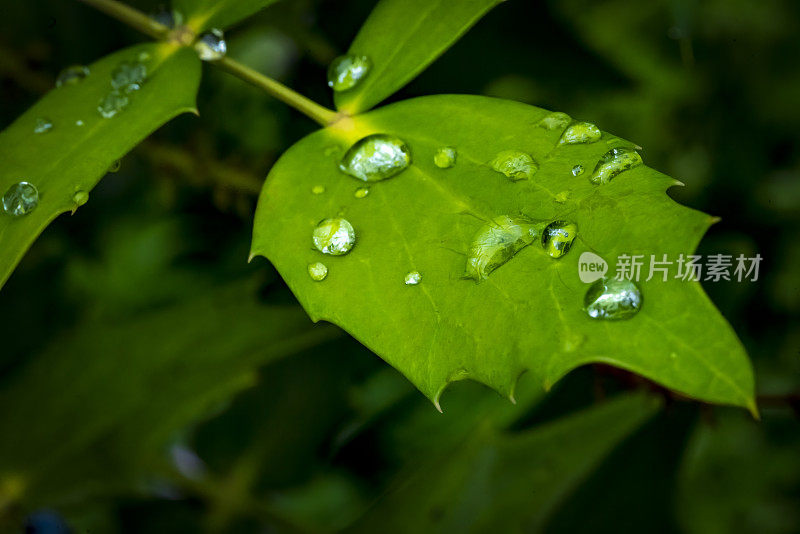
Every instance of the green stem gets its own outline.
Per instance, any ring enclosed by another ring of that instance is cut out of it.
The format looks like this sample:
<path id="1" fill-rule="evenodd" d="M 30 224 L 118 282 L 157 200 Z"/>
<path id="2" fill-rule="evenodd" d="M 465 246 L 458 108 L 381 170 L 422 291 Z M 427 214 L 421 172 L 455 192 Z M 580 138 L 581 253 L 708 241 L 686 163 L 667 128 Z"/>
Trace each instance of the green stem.
<path id="1" fill-rule="evenodd" d="M 318 104 L 277 81 L 262 74 L 240 63 L 228 58 L 223 58 L 209 63 L 263 90 L 277 99 L 294 108 L 314 120 L 322 126 L 327 126 L 334 123 L 340 117 L 337 113 Z M 117 0 L 79 0 L 130 26 L 155 39 L 161 40 L 169 38 L 171 34 L 178 33 L 155 21 L 143 13 Z"/>

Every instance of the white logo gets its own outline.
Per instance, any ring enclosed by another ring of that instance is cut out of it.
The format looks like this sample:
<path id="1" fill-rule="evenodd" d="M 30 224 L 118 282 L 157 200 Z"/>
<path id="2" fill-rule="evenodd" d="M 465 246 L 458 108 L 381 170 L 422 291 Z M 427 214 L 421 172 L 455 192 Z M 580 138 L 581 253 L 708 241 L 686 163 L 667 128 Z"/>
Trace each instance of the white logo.
<path id="1" fill-rule="evenodd" d="M 591 283 L 603 277 L 608 270 L 608 264 L 604 259 L 596 254 L 587 251 L 582 253 L 579 259 L 579 276 L 581 281 L 585 283 Z"/>

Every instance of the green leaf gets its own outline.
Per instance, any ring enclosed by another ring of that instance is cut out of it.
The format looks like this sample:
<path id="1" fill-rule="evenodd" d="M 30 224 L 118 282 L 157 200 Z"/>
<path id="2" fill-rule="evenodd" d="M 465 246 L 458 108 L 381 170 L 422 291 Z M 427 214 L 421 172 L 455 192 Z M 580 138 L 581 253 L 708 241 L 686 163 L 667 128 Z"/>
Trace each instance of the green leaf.
<path id="1" fill-rule="evenodd" d="M 334 94 L 337 109 L 355 114 L 368 110 L 407 84 L 441 55 L 495 5 L 503 0 L 380 0 L 362 27 L 349 49 L 348 54 L 368 57 L 373 64 L 367 76 L 352 89 Z"/>
<path id="2" fill-rule="evenodd" d="M 173 6 L 184 18 L 185 24 L 197 33 L 213 28 L 224 29 L 254 14 L 264 8 L 276 2 L 278 0 L 173 0 Z"/>
<path id="3" fill-rule="evenodd" d="M 0 506 L 16 499 L 30 506 L 101 488 L 125 489 L 144 467 L 157 464 L 166 441 L 242 389 L 255 383 L 258 366 L 308 348 L 339 334 L 332 328 L 313 328 L 301 308 L 291 305 L 266 306 L 258 303 L 253 282 L 236 283 L 204 296 L 123 321 L 93 320 L 83 323 L 5 379 L 0 395 L 0 433 L 15 438 L 0 440 Z"/>
<path id="4" fill-rule="evenodd" d="M 77 191 L 88 193 L 107 172 L 112 163 L 121 158 L 150 133 L 175 116 L 184 112 L 195 112 L 195 99 L 200 77 L 200 61 L 194 51 L 169 44 L 146 44 L 126 49 L 108 56 L 89 66 L 91 74 L 83 82 L 54 89 L 0 134 L 0 194 L 19 181 L 28 181 L 38 188 L 40 199 L 38 207 L 28 214 L 15 219 L 0 211 L 0 287 L 5 282 L 27 249 L 50 222 L 62 213 L 74 211 L 78 206 L 74 198 Z M 140 89 L 129 95 L 130 104 L 112 119 L 103 118 L 98 112 L 98 104 L 111 90 L 111 73 L 121 62 L 137 60 L 142 53 L 149 55 L 147 80 Z M 50 132 L 35 134 L 34 129 L 38 119 L 47 119 L 54 124 Z"/>
<path id="5" fill-rule="evenodd" d="M 643 165 L 626 171 L 604 185 L 593 185 L 587 177 L 609 147 L 626 143 L 608 134 L 595 144 L 557 145 L 561 131 L 537 127 L 547 111 L 510 101 L 471 96 L 434 96 L 400 102 L 312 134 L 293 146 L 275 165 L 263 189 L 256 216 L 252 252 L 269 258 L 314 320 L 327 320 L 339 325 L 403 373 L 436 404 L 447 383 L 471 377 L 511 397 L 518 377 L 526 371 L 547 388 L 574 367 L 598 361 L 638 373 L 671 389 L 704 401 L 754 407 L 752 368 L 739 340 L 696 282 L 657 279 L 640 282 L 644 301 L 641 312 L 626 321 L 602 321 L 589 318 L 582 308 L 587 286 L 578 278 L 578 258 L 589 250 L 612 262 L 622 253 L 676 257 L 692 252 L 713 218 L 676 204 L 664 192 L 677 182 Z M 571 251 L 558 261 L 548 256 L 538 244 L 528 246 L 479 284 L 465 279 L 466 255 L 475 234 L 487 221 L 504 214 L 575 222 L 580 230 Z M 398 136 L 408 144 L 414 163 L 397 177 L 372 185 L 366 198 L 355 198 L 354 191 L 365 184 L 339 172 L 333 149 L 342 151 L 361 137 L 378 132 Z M 311 246 L 312 229 L 322 219 L 342 215 L 354 225 L 358 243 L 348 255 L 332 257 L 321 254 Z M 528 151 L 541 167 L 531 179 L 513 182 L 487 165 L 499 152 L 510 149 Z M 438 146 L 457 147 L 457 163 L 450 169 L 437 168 L 432 161 Z M 311 280 L 305 266 L 319 260 L 327 265 L 330 273 L 322 283 Z M 418 286 L 404 285 L 404 276 L 413 269 L 423 274 Z M 588 173 L 575 177 L 570 173 L 575 164 L 583 164 Z M 324 186 L 324 194 L 311 194 L 313 186 Z"/>
<path id="6" fill-rule="evenodd" d="M 644 395 L 625 396 L 521 433 L 500 432 L 487 425 L 480 427 L 454 450 L 432 458 L 410 470 L 396 489 L 377 502 L 348 532 L 540 532 L 547 518 L 559 502 L 578 486 L 611 450 L 657 411 L 659 403 Z"/>

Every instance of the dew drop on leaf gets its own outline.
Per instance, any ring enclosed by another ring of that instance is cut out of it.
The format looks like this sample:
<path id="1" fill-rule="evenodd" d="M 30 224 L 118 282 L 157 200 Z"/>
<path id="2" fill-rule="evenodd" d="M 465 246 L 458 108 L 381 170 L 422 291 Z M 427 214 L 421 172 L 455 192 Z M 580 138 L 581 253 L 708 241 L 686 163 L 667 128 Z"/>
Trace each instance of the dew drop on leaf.
<path id="1" fill-rule="evenodd" d="M 121 160 L 116 160 L 109 166 L 108 171 L 110 173 L 115 173 L 119 171 L 121 167 Z"/>
<path id="2" fill-rule="evenodd" d="M 79 188 L 76 188 L 75 192 L 72 198 L 73 203 L 78 207 L 82 206 L 88 202 L 89 197 L 89 193 Z"/>
<path id="3" fill-rule="evenodd" d="M 206 61 L 214 61 L 222 59 L 227 53 L 227 44 L 224 37 L 224 33 L 218 29 L 212 29 L 201 36 L 195 44 L 195 48 L 201 60 Z"/>
<path id="4" fill-rule="evenodd" d="M 620 320 L 627 319 L 635 315 L 642 308 L 642 296 L 640 290 L 634 282 L 629 280 L 618 280 L 614 278 L 601 278 L 595 282 L 588 288 L 584 300 L 584 308 L 589 317 L 596 319 L 609 320 Z"/>
<path id="5" fill-rule="evenodd" d="M 360 199 L 364 198 L 369 195 L 369 188 L 365 187 L 362 187 L 357 189 L 354 193 L 354 197 Z"/>
<path id="6" fill-rule="evenodd" d="M 520 250 L 529 245 L 538 237 L 538 232 L 536 222 L 523 216 L 500 215 L 481 227 L 474 236 L 467 255 L 466 268 L 466 277 L 479 282 L 487 278 L 489 274 L 513 258 Z"/>
<path id="7" fill-rule="evenodd" d="M 320 262 L 315 262 L 308 265 L 307 269 L 310 277 L 315 281 L 322 281 L 327 277 L 328 273 L 328 269 L 326 265 Z"/>
<path id="8" fill-rule="evenodd" d="M 158 10 L 153 13 L 149 15 L 151 19 L 158 23 L 163 25 L 170 29 L 175 28 L 177 19 L 181 17 L 174 11 L 162 6 L 160 6 Z"/>
<path id="9" fill-rule="evenodd" d="M 147 78 L 147 67 L 141 62 L 122 61 L 111 73 L 111 85 L 114 90 L 120 93 L 130 93 L 139 90 Z"/>
<path id="10" fill-rule="evenodd" d="M 380 181 L 396 176 L 410 165 L 411 161 L 410 150 L 402 140 L 394 136 L 383 134 L 373 134 L 358 141 L 345 153 L 339 165 L 339 169 L 343 172 L 358 179 L 368 182 Z"/>
<path id="11" fill-rule="evenodd" d="M 82 65 L 74 65 L 65 68 L 59 73 L 55 82 L 57 87 L 76 85 L 89 76 L 91 70 L 87 67 Z"/>
<path id="12" fill-rule="evenodd" d="M 312 240 L 315 248 L 324 254 L 335 255 L 335 256 L 347 254 L 353 247 L 356 241 L 356 235 L 353 227 L 350 222 L 342 218 L 329 218 L 321 221 L 314 229 L 312 235 Z"/>
<path id="13" fill-rule="evenodd" d="M 457 152 L 454 147 L 445 146 L 437 149 L 434 155 L 434 164 L 438 167 L 444 169 L 453 167 L 456 164 Z"/>
<path id="14" fill-rule="evenodd" d="M 590 180 L 593 184 L 604 184 L 608 183 L 615 177 L 621 173 L 628 170 L 641 165 L 643 162 L 641 157 L 635 150 L 628 148 L 613 148 L 602 156 L 591 175 Z"/>
<path id="15" fill-rule="evenodd" d="M 112 118 L 127 107 L 129 103 L 129 99 L 128 96 L 117 91 L 111 91 L 104 97 L 100 101 L 97 108 L 99 114 L 103 117 L 108 119 Z"/>
<path id="16" fill-rule="evenodd" d="M 542 245 L 546 253 L 553 258 L 560 258 L 568 253 L 578 233 L 577 224 L 565 221 L 555 221 L 546 226 L 542 234 Z"/>
<path id="17" fill-rule="evenodd" d="M 578 144 L 593 143 L 597 141 L 602 137 L 602 133 L 596 125 L 588 122 L 575 122 L 568 127 L 562 134 L 559 140 L 559 144 Z"/>
<path id="18" fill-rule="evenodd" d="M 348 54 L 335 58 L 331 63 L 327 71 L 328 84 L 333 90 L 339 92 L 351 89 L 367 76 L 372 66 L 371 61 L 367 56 L 353 55 Z"/>
<path id="19" fill-rule="evenodd" d="M 75 123 L 75 125 L 81 127 L 85 125 L 85 124 L 83 120 L 77 120 Z"/>
<path id="20" fill-rule="evenodd" d="M 44 118 L 38 118 L 35 123 L 34 128 L 34 133 L 41 134 L 50 132 L 53 128 L 53 123 L 50 119 Z"/>
<path id="21" fill-rule="evenodd" d="M 2 199 L 3 210 L 8 214 L 14 217 L 18 217 L 26 215 L 32 211 L 38 206 L 39 200 L 39 194 L 37 188 L 29 182 L 21 181 L 11 186 L 5 193 Z"/>
<path id="22" fill-rule="evenodd" d="M 566 203 L 569 198 L 571 193 L 569 191 L 565 190 L 564 190 L 555 195 L 554 200 L 559 203 Z"/>
<path id="23" fill-rule="evenodd" d="M 404 280 L 405 285 L 416 285 L 420 283 L 422 278 L 421 274 L 417 271 L 411 271 L 405 275 Z"/>
<path id="24" fill-rule="evenodd" d="M 538 126 L 547 130 L 562 130 L 568 126 L 572 120 L 570 116 L 565 113 L 559 112 L 554 112 L 548 114 L 538 122 Z"/>
<path id="25" fill-rule="evenodd" d="M 532 177 L 538 170 L 539 166 L 531 156 L 524 152 L 516 150 L 506 150 L 500 152 L 496 156 L 489 164 L 493 170 L 503 174 L 512 181 L 526 180 Z"/>
<path id="26" fill-rule="evenodd" d="M 311 189 L 312 194 L 316 195 L 320 195 L 324 193 L 326 189 L 323 185 L 314 185 Z"/>
<path id="27" fill-rule="evenodd" d="M 585 170 L 583 165 L 579 164 L 576 164 L 571 170 L 572 175 L 575 176 L 579 176 L 584 173 Z"/>

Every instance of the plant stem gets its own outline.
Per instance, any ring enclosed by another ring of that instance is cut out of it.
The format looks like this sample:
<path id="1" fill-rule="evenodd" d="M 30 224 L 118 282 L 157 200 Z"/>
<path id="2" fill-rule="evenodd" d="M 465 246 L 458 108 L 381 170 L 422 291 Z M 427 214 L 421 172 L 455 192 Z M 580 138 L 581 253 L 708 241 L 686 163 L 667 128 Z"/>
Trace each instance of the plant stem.
<path id="1" fill-rule="evenodd" d="M 340 117 L 337 113 L 318 104 L 277 81 L 262 74 L 247 66 L 228 58 L 223 58 L 209 63 L 263 90 L 277 99 L 299 111 L 323 126 L 327 126 L 334 123 Z M 160 40 L 167 39 L 172 33 L 179 33 L 153 20 L 143 13 L 117 0 L 79 0 L 130 26 L 153 38 Z"/>

